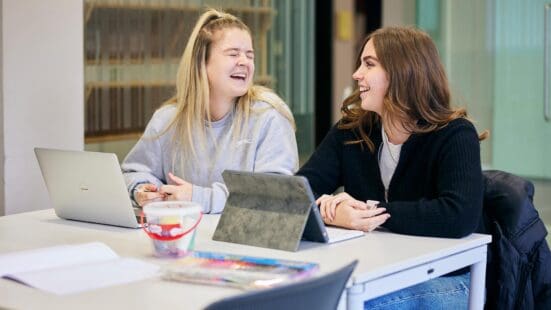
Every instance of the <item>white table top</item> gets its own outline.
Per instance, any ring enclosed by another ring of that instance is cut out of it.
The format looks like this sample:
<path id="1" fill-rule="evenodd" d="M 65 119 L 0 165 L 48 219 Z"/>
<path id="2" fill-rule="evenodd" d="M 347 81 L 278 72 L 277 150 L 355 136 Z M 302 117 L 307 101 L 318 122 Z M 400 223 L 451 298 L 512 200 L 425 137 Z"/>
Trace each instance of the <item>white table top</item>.
<path id="1" fill-rule="evenodd" d="M 359 263 L 351 279 L 351 283 L 360 283 L 407 268 L 432 261 L 445 256 L 477 247 L 490 242 L 490 235 L 473 234 L 463 239 L 430 238 L 401 235 L 380 231 L 370 232 L 363 237 L 329 245 L 302 241 L 298 252 L 289 252 L 215 241 L 211 240 L 219 215 L 205 215 L 199 227 L 196 242 L 196 250 L 316 262 L 320 264 L 320 272 L 326 273 L 341 267 L 355 259 L 359 259 Z M 104 307 L 115 308 L 159 309 L 166 307 L 183 306 L 187 309 L 200 309 L 220 298 L 241 293 L 238 289 L 164 281 L 157 278 L 124 285 L 115 286 L 64 296 L 59 296 L 34 289 L 12 281 L 0 279 L 0 307 L 23 309 L 39 308 L 44 309 L 96 309 Z M 140 230 L 63 220 L 56 217 L 52 209 L 0 217 L 0 254 L 23 250 L 66 244 L 76 244 L 97 241 L 105 243 L 122 257 L 134 257 L 162 265 L 172 261 L 168 259 L 159 259 L 152 256 L 152 245 L 146 234 Z"/>

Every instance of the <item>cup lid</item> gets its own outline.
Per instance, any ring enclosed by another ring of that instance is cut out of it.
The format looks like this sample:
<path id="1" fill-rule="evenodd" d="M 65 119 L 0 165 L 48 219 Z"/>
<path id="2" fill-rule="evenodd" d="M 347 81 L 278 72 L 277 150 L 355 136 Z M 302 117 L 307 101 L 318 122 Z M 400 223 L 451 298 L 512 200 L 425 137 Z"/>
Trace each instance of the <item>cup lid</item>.
<path id="1" fill-rule="evenodd" d="M 146 216 L 178 216 L 195 215 L 201 213 L 201 209 L 200 205 L 194 202 L 186 201 L 161 201 L 159 202 L 152 202 L 147 204 L 143 207 L 143 211 Z"/>

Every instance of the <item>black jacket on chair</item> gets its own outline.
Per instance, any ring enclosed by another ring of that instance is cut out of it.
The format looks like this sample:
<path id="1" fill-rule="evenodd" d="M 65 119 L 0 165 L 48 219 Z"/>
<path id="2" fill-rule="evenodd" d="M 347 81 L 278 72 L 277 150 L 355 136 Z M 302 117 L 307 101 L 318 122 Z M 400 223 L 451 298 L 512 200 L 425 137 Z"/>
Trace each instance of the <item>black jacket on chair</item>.
<path id="1" fill-rule="evenodd" d="M 545 238 L 547 234 L 545 226 L 534 207 L 533 203 L 534 187 L 532 183 L 520 177 L 501 171 L 484 171 L 484 199 L 483 224 L 480 231 L 492 235 L 492 242 L 489 247 L 486 282 L 486 309 L 551 309 L 551 254 Z"/>

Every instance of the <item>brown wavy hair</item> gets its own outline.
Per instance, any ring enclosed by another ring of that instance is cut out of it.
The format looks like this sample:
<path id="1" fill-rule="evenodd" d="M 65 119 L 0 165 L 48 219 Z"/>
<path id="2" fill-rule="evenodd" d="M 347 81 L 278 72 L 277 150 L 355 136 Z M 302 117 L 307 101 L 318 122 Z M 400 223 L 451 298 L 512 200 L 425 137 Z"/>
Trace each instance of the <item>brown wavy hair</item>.
<path id="1" fill-rule="evenodd" d="M 375 147 L 369 136 L 374 125 L 383 122 L 400 122 L 409 133 L 425 133 L 437 130 L 444 127 L 453 120 L 459 118 L 467 118 L 467 111 L 463 108 L 453 108 L 450 103 L 450 92 L 447 78 L 436 47 L 434 43 L 428 34 L 414 27 L 388 27 L 378 29 L 367 36 L 362 45 L 362 49 L 357 58 L 357 68 L 360 64 L 362 52 L 367 42 L 372 40 L 379 62 L 386 72 L 389 84 L 383 103 L 382 117 L 371 111 L 366 111 L 362 109 L 359 89 L 356 87 L 352 94 L 344 100 L 341 109 L 343 116 L 338 125 L 339 129 L 351 129 L 357 134 L 358 139 L 348 143 L 365 143 L 371 152 L 375 152 Z M 487 130 L 478 136 L 481 141 L 489 135 Z"/>

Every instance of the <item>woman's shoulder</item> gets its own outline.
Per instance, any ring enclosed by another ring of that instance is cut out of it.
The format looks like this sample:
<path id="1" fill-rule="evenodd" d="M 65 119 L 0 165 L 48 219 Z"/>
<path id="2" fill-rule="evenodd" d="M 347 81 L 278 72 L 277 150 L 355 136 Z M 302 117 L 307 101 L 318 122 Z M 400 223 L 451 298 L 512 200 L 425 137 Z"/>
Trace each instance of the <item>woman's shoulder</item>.
<path id="1" fill-rule="evenodd" d="M 267 110 L 265 111 L 272 110 L 276 111 L 275 110 L 274 106 L 263 100 L 254 100 L 252 103 L 251 108 L 254 110 Z"/>
<path id="2" fill-rule="evenodd" d="M 162 106 L 154 112 L 153 116 L 152 116 L 148 126 L 152 126 L 158 130 L 164 130 L 168 124 L 170 122 L 171 122 L 176 112 L 176 106 L 173 104 L 168 104 Z"/>
<path id="3" fill-rule="evenodd" d="M 465 118 L 459 118 L 452 120 L 444 126 L 438 129 L 427 134 L 421 134 L 420 137 L 427 137 L 421 139 L 428 139 L 434 141 L 449 141 L 463 140 L 468 137 L 468 140 L 472 139 L 478 141 L 478 134 L 476 129 L 473 123 L 469 120 Z"/>
<path id="4" fill-rule="evenodd" d="M 472 122 L 468 119 L 463 117 L 459 117 L 450 121 L 448 125 L 453 128 L 458 127 L 464 127 L 474 129 L 474 126 Z"/>
<path id="5" fill-rule="evenodd" d="M 352 126 L 350 122 L 342 118 L 334 124 L 329 130 L 327 136 L 334 137 L 332 138 L 347 144 L 349 142 L 362 140 L 361 129 L 368 136 L 370 140 L 375 141 L 380 140 L 381 129 L 379 124 L 375 123 L 369 125 L 365 125 Z M 364 144 L 354 143 L 349 146 L 357 146 L 362 148 Z M 361 128 L 358 126 L 364 126 Z"/>
<path id="6" fill-rule="evenodd" d="M 154 112 L 154 116 L 161 117 L 169 115 L 171 116 L 175 113 L 176 109 L 176 105 L 174 104 L 166 104 L 161 106 Z"/>
<path id="7" fill-rule="evenodd" d="M 442 132 L 445 133 L 468 132 L 472 132 L 476 133 L 476 129 L 473 123 L 469 120 L 465 118 L 456 118 L 448 123 L 448 124 L 441 129 Z"/>
<path id="8" fill-rule="evenodd" d="M 279 103 L 277 108 L 273 103 L 270 103 L 264 100 L 257 100 L 252 101 L 251 107 L 251 111 L 253 116 L 260 120 L 277 119 L 282 119 L 280 120 L 286 119 L 284 115 L 277 109 L 282 109 L 291 114 L 289 107 L 282 101 Z"/>

